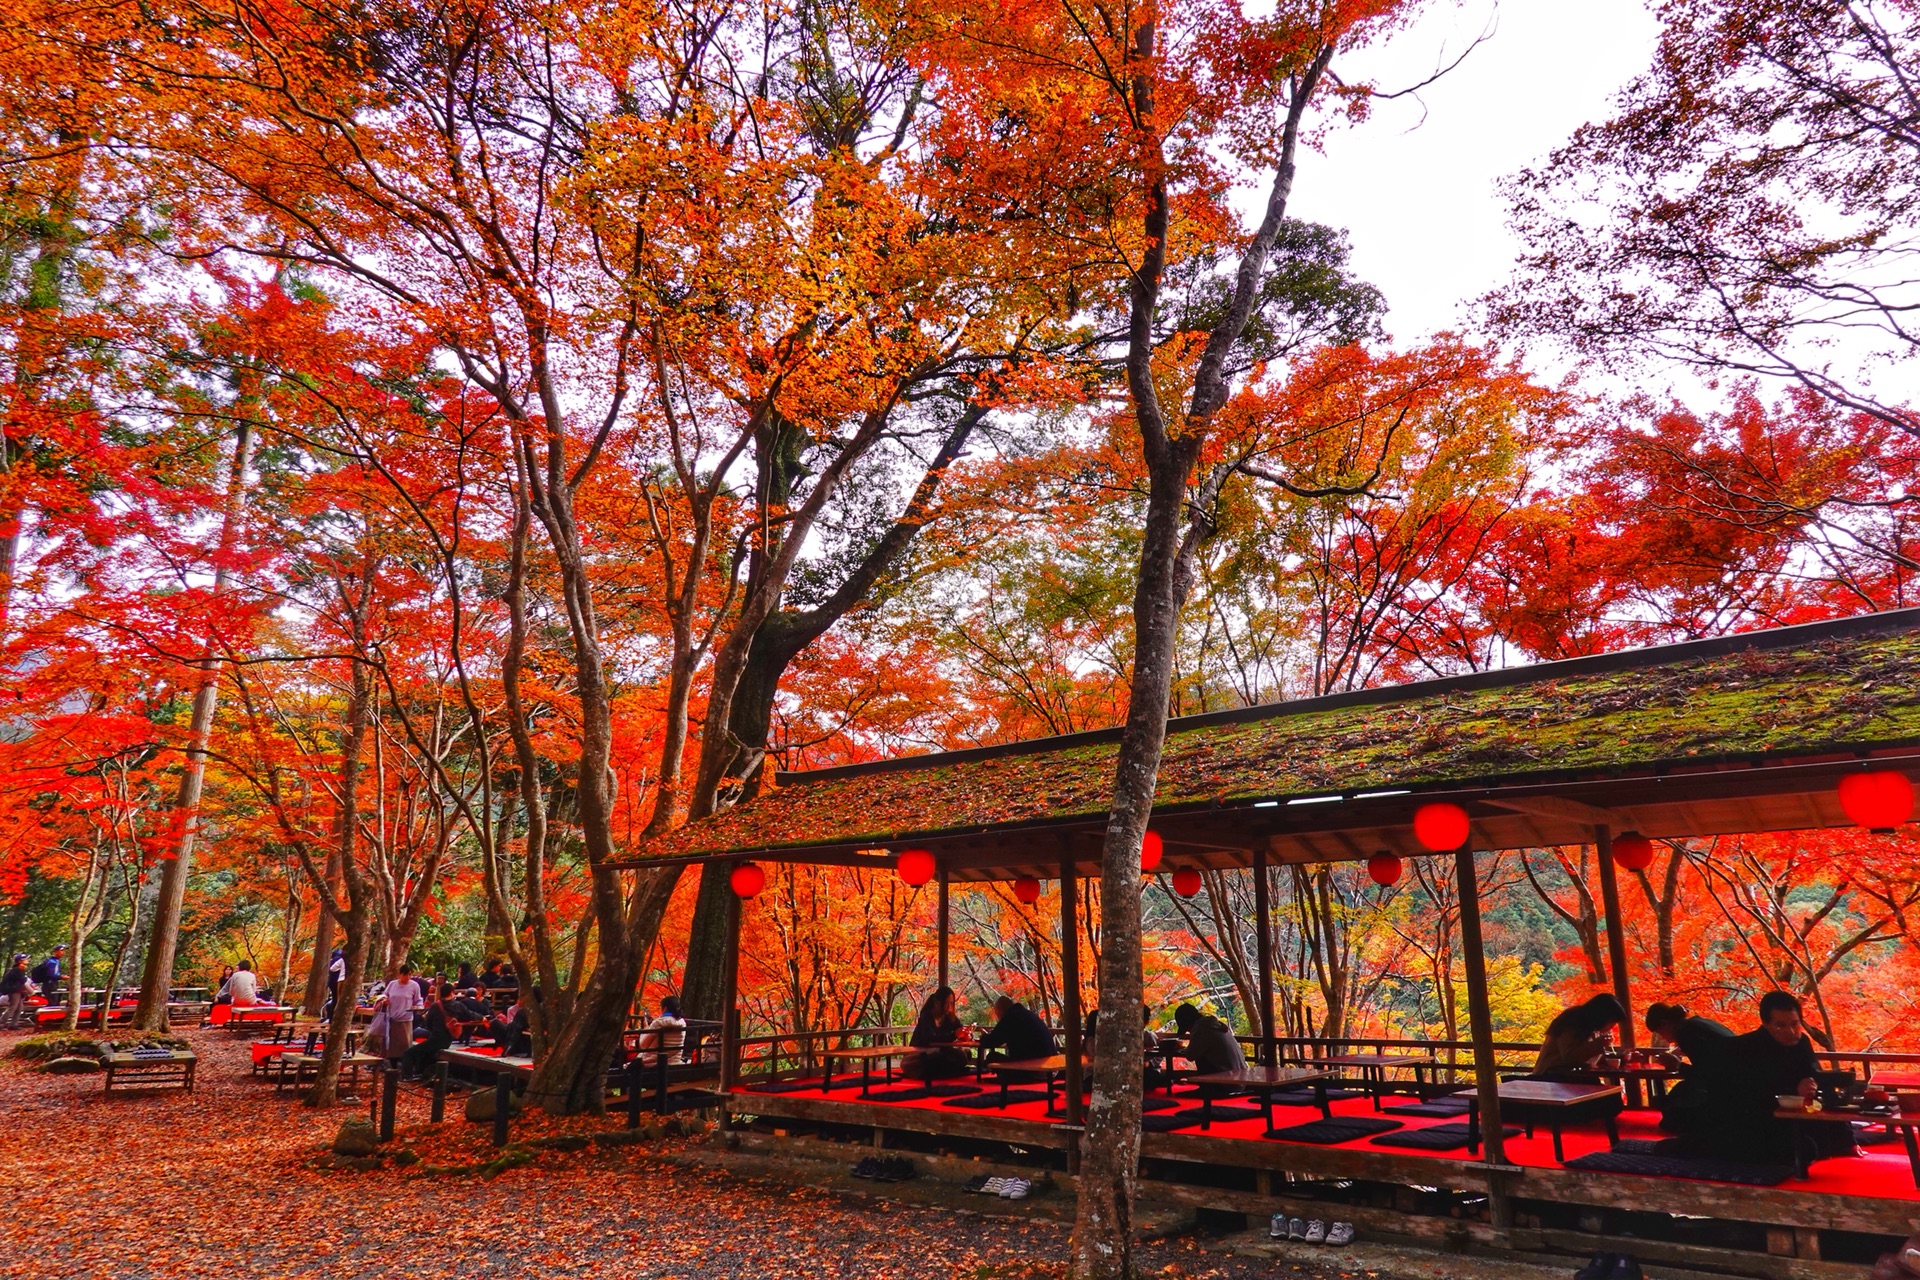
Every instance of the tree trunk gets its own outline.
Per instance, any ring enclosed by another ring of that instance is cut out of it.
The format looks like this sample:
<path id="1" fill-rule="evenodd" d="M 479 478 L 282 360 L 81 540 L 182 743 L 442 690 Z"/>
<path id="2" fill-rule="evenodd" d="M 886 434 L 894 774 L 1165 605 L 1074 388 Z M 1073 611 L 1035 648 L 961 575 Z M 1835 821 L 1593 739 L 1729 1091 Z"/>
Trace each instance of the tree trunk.
<path id="1" fill-rule="evenodd" d="M 634 938 L 650 939 L 656 934 L 679 876 L 680 868 L 636 872 L 636 882 L 615 939 L 609 939 L 602 919 L 602 942 L 590 977 L 576 1000 L 570 1017 L 560 1026 L 537 1061 L 528 1088 L 528 1097 L 553 1115 L 603 1110 L 606 1073 L 620 1044 L 647 947 L 630 945 Z M 600 871 L 611 879 L 617 873 Z"/>
<path id="2" fill-rule="evenodd" d="M 168 1030 L 167 1006 L 186 890 L 197 833 L 198 808 L 204 779 L 207 753 L 217 698 L 221 661 L 210 643 L 205 652 L 190 717 L 185 767 L 174 799 L 172 820 L 175 825 L 173 856 L 164 862 L 134 1025 L 146 1031 Z M 212 596 L 216 603 L 223 595 L 229 579 L 228 565 L 244 506 L 246 478 L 252 444 L 252 427 L 243 420 L 239 426 L 227 485 Z"/>
<path id="3" fill-rule="evenodd" d="M 330 1107 L 336 1101 L 339 1069 L 368 953 L 368 927 L 370 887 L 352 857 L 359 830 L 359 782 L 362 769 L 361 758 L 370 717 L 371 675 L 357 659 L 351 662 L 349 703 L 341 744 L 341 759 L 335 831 L 335 851 L 349 897 L 342 921 L 347 937 L 347 972 L 330 1018 L 325 1045 L 313 1088 L 308 1092 L 307 1105 L 318 1108 Z M 365 652 L 365 594 L 353 614 L 355 653 Z M 320 895 L 324 903 L 331 891 L 323 886 Z"/>
<path id="4" fill-rule="evenodd" d="M 903 513 L 871 548 L 831 597 L 810 611 L 780 610 L 771 611 L 755 630 L 735 686 L 727 723 L 727 735 L 736 753 L 729 764 L 750 796 L 761 784 L 779 682 L 790 663 L 848 613 L 871 597 L 875 586 L 898 564 L 932 514 L 932 503 L 947 472 L 989 410 L 970 404 L 957 420 L 930 463 Z M 702 867 L 689 940 L 687 963 L 681 995 L 684 1009 L 689 1017 L 718 1021 L 724 1014 L 728 997 L 723 987 L 730 902 L 729 868 L 711 862 Z M 718 808 L 716 796 L 702 801 L 702 812 Z"/>
<path id="5" fill-rule="evenodd" d="M 312 959 L 300 1007 L 304 1016 L 317 1017 L 325 1001 L 327 979 L 337 922 L 326 904 L 325 895 L 321 895 Z M 330 852 L 326 872 L 329 884 L 338 886 L 340 873 L 337 852 Z"/>

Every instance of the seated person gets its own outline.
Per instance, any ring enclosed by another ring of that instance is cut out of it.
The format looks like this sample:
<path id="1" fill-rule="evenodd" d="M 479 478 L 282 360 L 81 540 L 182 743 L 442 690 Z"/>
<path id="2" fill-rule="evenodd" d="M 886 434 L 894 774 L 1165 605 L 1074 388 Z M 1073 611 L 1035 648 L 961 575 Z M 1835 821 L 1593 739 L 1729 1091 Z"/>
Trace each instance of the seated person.
<path id="1" fill-rule="evenodd" d="M 494 1011 L 491 1001 L 481 996 L 475 987 L 457 991 L 452 1001 L 453 1012 L 460 1022 L 469 1030 L 481 1028 L 492 1019 Z"/>
<path id="2" fill-rule="evenodd" d="M 1228 1026 L 1218 1018 L 1201 1014 L 1191 1003 L 1183 1003 L 1175 1009 L 1175 1024 L 1188 1041 L 1181 1055 L 1191 1059 L 1201 1074 L 1246 1071 L 1247 1062 L 1241 1045 Z"/>
<path id="3" fill-rule="evenodd" d="M 1779 1120 L 1774 1117 L 1778 1096 L 1816 1097 L 1818 1067 L 1812 1045 L 1804 1030 L 1800 1001 L 1785 991 L 1771 991 L 1759 1001 L 1760 1027 L 1729 1040 L 1717 1062 L 1699 1072 L 1702 1115 L 1697 1131 L 1682 1141 L 1691 1149 L 1740 1160 L 1783 1163 L 1793 1160 L 1796 1143 L 1812 1146 L 1814 1159 L 1857 1153 L 1851 1121 L 1843 1118 L 1828 1122 Z"/>
<path id="4" fill-rule="evenodd" d="M 994 1002 L 996 1025 L 982 1036 L 980 1046 L 983 1054 L 999 1048 L 1005 1061 L 1019 1061 L 1050 1057 L 1056 1052 L 1052 1031 L 1028 1008 L 1003 995 Z"/>
<path id="5" fill-rule="evenodd" d="M 498 959 L 491 959 L 485 963 L 479 982 L 482 987 L 490 990 L 517 986 L 517 979 L 514 975 L 502 973 L 503 962 Z"/>
<path id="6" fill-rule="evenodd" d="M 1655 1002 L 1644 1015 L 1648 1030 L 1685 1059 L 1676 1066 L 1682 1075 L 1654 1105 L 1663 1114 L 1659 1127 L 1670 1132 L 1688 1132 L 1698 1126 L 1705 1101 L 1702 1080 L 1712 1075 L 1735 1036 L 1730 1029 L 1711 1019 L 1691 1014 L 1681 1006 Z"/>
<path id="7" fill-rule="evenodd" d="M 212 1002 L 213 1005 L 228 1005 L 232 1004 L 231 991 L 231 981 L 235 970 L 233 966 L 229 965 L 224 967 Z"/>
<path id="8" fill-rule="evenodd" d="M 659 1013 L 649 1024 L 637 1042 L 638 1057 L 648 1066 L 657 1066 L 664 1057 L 671 1059 L 675 1051 L 683 1049 L 685 1041 L 686 1024 L 677 995 L 669 995 L 662 998 Z"/>
<path id="9" fill-rule="evenodd" d="M 463 1027 L 451 1008 L 452 984 L 441 983 L 437 989 L 439 997 L 427 1006 L 424 1019 L 424 1037 L 416 1041 L 402 1056 L 402 1078 L 419 1078 L 461 1034 Z"/>
<path id="10" fill-rule="evenodd" d="M 531 1052 L 530 1036 L 528 1030 L 528 1015 L 523 1002 L 517 1000 L 508 1009 L 505 1015 L 488 1019 L 484 1033 L 505 1056 L 525 1056 Z"/>
<path id="11" fill-rule="evenodd" d="M 908 1043 L 915 1052 L 907 1058 L 902 1067 L 902 1073 L 911 1078 L 929 1081 L 954 1078 L 966 1074 L 969 1065 L 966 1054 L 956 1046 L 966 1038 L 966 1029 L 957 1016 L 955 994 L 951 987 L 941 986 L 930 995 L 923 1005 Z"/>
<path id="12" fill-rule="evenodd" d="M 234 971 L 227 980 L 226 987 L 232 1006 L 237 1009 L 261 1004 L 256 977 L 252 971 L 250 961 L 243 959 L 237 963 Z"/>
<path id="13" fill-rule="evenodd" d="M 1597 1082 L 1591 1070 L 1598 1059 L 1613 1048 L 1612 1032 L 1625 1020 L 1625 1011 L 1613 994 L 1601 993 L 1559 1014 L 1550 1022 L 1531 1078 L 1550 1081 Z"/>
<path id="14" fill-rule="evenodd" d="M 1099 1009 L 1095 1008 L 1087 1014 L 1083 1028 L 1082 1042 L 1089 1057 L 1093 1056 L 1093 1047 L 1097 1033 Z M 1150 1026 L 1151 1008 L 1143 1004 L 1143 1050 L 1150 1055 L 1159 1048 L 1159 1038 Z M 1166 1073 L 1154 1065 L 1155 1059 L 1149 1058 L 1145 1068 L 1145 1087 L 1150 1090 L 1166 1086 L 1170 1081 Z"/>

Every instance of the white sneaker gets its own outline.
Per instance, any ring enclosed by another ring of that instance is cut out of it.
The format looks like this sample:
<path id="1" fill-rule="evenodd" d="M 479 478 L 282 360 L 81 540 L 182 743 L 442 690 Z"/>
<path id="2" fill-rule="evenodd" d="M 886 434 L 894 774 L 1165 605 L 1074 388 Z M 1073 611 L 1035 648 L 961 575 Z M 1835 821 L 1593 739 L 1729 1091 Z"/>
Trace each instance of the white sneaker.
<path id="1" fill-rule="evenodd" d="M 1308 1243 L 1321 1244 L 1326 1242 L 1328 1235 L 1328 1224 L 1321 1220 L 1314 1220 L 1308 1223 L 1304 1239 Z"/>
<path id="2" fill-rule="evenodd" d="M 1329 1230 L 1326 1239 L 1326 1243 L 1331 1246 L 1340 1247 L 1351 1243 L 1355 1235 L 1353 1224 L 1346 1222 L 1334 1222 Z"/>
<path id="3" fill-rule="evenodd" d="M 1010 1180 L 1004 1177 L 995 1177 L 988 1180 L 982 1189 L 982 1193 L 997 1196 L 1004 1194 L 1004 1189 Z"/>
<path id="4" fill-rule="evenodd" d="M 1018 1201 L 1029 1197 L 1031 1190 L 1031 1181 L 1023 1179 L 1016 1179 L 1014 1185 L 1007 1194 L 1008 1199 Z"/>
<path id="5" fill-rule="evenodd" d="M 1270 1227 L 1270 1239 L 1281 1240 L 1286 1238 L 1287 1228 L 1287 1214 L 1277 1213 L 1271 1216 Z"/>

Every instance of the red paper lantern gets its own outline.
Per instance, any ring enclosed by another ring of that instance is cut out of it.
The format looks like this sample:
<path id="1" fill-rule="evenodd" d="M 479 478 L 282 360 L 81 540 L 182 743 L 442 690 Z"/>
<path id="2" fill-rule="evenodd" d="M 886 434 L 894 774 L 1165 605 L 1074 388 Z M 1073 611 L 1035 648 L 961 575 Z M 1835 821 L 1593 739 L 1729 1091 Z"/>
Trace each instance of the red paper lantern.
<path id="1" fill-rule="evenodd" d="M 1184 867 L 1175 871 L 1171 878 L 1173 890 L 1183 897 L 1194 897 L 1202 888 L 1202 876 L 1196 868 Z"/>
<path id="2" fill-rule="evenodd" d="M 1151 873 L 1160 865 L 1163 854 L 1163 839 L 1158 833 L 1150 829 L 1144 833 L 1141 855 L 1141 869 L 1143 873 Z"/>
<path id="3" fill-rule="evenodd" d="M 909 848 L 899 853 L 896 864 L 896 871 L 901 880 L 910 887 L 922 886 L 932 879 L 937 870 L 935 858 L 929 850 L 918 848 Z"/>
<path id="4" fill-rule="evenodd" d="M 1653 842 L 1637 832 L 1625 832 L 1613 841 L 1611 848 L 1613 858 L 1618 866 L 1634 872 L 1643 871 L 1652 865 L 1654 854 Z"/>
<path id="5" fill-rule="evenodd" d="M 1385 887 L 1395 884 L 1400 880 L 1403 872 L 1402 860 L 1396 855 L 1387 851 L 1379 851 L 1369 858 L 1366 865 L 1370 878 L 1378 885 Z"/>
<path id="6" fill-rule="evenodd" d="M 1469 819 L 1465 810 L 1458 805 L 1441 802 L 1423 805 L 1415 812 L 1413 825 L 1416 837 L 1422 846 L 1432 852 L 1452 852 L 1461 848 L 1467 841 L 1469 834 Z"/>
<path id="7" fill-rule="evenodd" d="M 1876 771 L 1846 775 L 1839 783 L 1838 792 L 1841 805 L 1850 821 L 1878 832 L 1888 832 L 1911 819 L 1914 807 L 1914 791 L 1911 782 L 1901 773 L 1890 771 Z"/>
<path id="8" fill-rule="evenodd" d="M 1014 895 L 1019 902 L 1030 905 L 1036 902 L 1040 896 L 1041 888 L 1039 880 L 1030 876 L 1022 876 L 1015 880 L 1013 888 Z"/>
<path id="9" fill-rule="evenodd" d="M 765 888 L 766 878 L 764 870 L 752 862 L 745 862 L 734 866 L 730 876 L 730 885 L 736 895 L 743 899 L 751 899 Z"/>

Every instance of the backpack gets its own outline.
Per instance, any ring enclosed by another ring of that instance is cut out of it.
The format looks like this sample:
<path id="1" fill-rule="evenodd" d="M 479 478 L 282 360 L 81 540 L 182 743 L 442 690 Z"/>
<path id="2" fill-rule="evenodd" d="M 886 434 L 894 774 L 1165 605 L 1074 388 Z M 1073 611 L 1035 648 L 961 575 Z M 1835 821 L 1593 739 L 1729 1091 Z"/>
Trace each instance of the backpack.
<path id="1" fill-rule="evenodd" d="M 45 989 L 58 981 L 58 975 L 52 971 L 52 960 L 43 960 L 31 970 L 29 976 L 35 985 Z"/>

